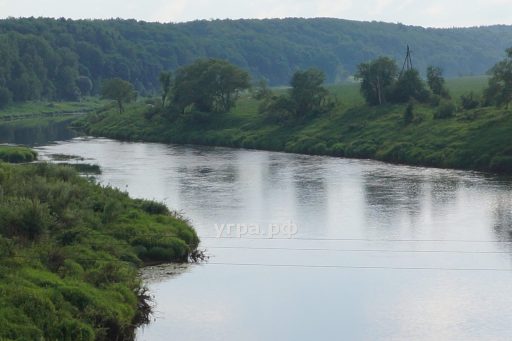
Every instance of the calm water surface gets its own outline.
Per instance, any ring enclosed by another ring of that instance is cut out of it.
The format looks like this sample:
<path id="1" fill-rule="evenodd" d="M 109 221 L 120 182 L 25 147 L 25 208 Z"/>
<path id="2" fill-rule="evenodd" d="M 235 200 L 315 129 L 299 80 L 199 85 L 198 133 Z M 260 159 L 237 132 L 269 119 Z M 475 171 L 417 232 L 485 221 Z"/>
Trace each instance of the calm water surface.
<path id="1" fill-rule="evenodd" d="M 138 331 L 138 340 L 501 340 L 510 340 L 512 329 L 512 253 L 511 245 L 512 215 L 512 181 L 483 174 L 388 165 L 383 163 L 232 149 L 117 142 L 104 139 L 78 139 L 40 148 L 42 154 L 62 153 L 82 156 L 104 168 L 99 181 L 127 190 L 132 196 L 164 201 L 190 218 L 202 239 L 202 246 L 212 257 L 209 264 L 193 266 L 177 271 L 171 266 L 145 269 L 143 275 L 156 300 L 154 323 Z M 261 234 L 246 235 L 242 238 L 215 238 L 222 224 L 259 225 Z M 272 239 L 267 238 L 269 223 L 281 227 L 291 223 L 298 229 L 291 240 L 283 232 Z"/>

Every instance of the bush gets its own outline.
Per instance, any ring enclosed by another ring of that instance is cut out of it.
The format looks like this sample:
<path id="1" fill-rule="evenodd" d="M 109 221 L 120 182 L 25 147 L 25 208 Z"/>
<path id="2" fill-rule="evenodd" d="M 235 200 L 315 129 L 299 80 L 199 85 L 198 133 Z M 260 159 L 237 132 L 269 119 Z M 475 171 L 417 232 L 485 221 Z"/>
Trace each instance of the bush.
<path id="1" fill-rule="evenodd" d="M 329 152 L 325 143 L 321 142 L 316 144 L 312 147 L 309 149 L 309 153 L 316 155 L 325 155 Z"/>
<path id="2" fill-rule="evenodd" d="M 492 159 L 489 167 L 491 171 L 496 172 L 512 172 L 512 156 L 508 156 L 498 155 L 500 156 L 496 156 Z"/>
<path id="3" fill-rule="evenodd" d="M 165 204 L 150 200 L 138 200 L 141 209 L 147 213 L 154 215 L 168 215 L 170 212 L 168 208 Z"/>
<path id="4" fill-rule="evenodd" d="M 345 145 L 341 143 L 337 143 L 331 146 L 331 153 L 332 155 L 341 157 L 345 156 Z"/>
<path id="5" fill-rule="evenodd" d="M 413 103 L 409 103 L 406 108 L 403 119 L 404 119 L 404 123 L 407 125 L 413 122 L 414 118 L 414 107 Z"/>
<path id="6" fill-rule="evenodd" d="M 17 237 L 26 238 L 30 240 L 34 240 L 40 237 L 50 226 L 53 221 L 49 210 L 47 206 L 40 203 L 38 199 L 12 198 L 4 201 L 0 205 L 0 233 L 8 237 Z"/>
<path id="7" fill-rule="evenodd" d="M 463 95 L 460 96 L 461 104 L 463 109 L 468 110 L 474 109 L 480 106 L 480 101 L 476 95 L 475 96 L 474 92 L 470 92 L 470 93 Z"/>
<path id="8" fill-rule="evenodd" d="M 364 158 L 370 158 L 374 157 L 377 150 L 377 143 L 374 141 L 356 140 L 347 147 L 345 151 L 347 157 Z"/>
<path id="9" fill-rule="evenodd" d="M 4 146 L 0 146 L 0 161 L 3 161 L 11 163 L 23 163 L 35 161 L 37 158 L 37 153 L 29 148 L 24 147 Z"/>
<path id="10" fill-rule="evenodd" d="M 437 119 L 445 119 L 453 117 L 456 109 L 455 105 L 450 101 L 445 101 L 440 104 L 440 105 L 438 109 L 434 114 L 434 118 Z"/>

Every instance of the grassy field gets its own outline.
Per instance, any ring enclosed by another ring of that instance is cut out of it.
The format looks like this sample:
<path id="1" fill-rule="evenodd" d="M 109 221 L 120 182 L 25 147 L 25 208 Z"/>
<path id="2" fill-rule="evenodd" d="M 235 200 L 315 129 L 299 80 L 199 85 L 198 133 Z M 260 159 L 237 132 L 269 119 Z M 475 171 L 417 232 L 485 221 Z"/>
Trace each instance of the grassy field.
<path id="1" fill-rule="evenodd" d="M 405 164 L 512 173 L 512 147 L 509 142 L 512 131 L 512 113 L 508 110 L 491 107 L 464 110 L 460 108 L 460 95 L 472 91 L 480 95 L 487 84 L 487 77 L 467 77 L 446 81 L 455 105 L 459 107 L 453 117 L 445 119 L 434 119 L 435 113 L 440 109 L 426 104 L 414 104 L 414 120 L 409 125 L 404 122 L 405 105 L 386 105 L 378 107 L 370 107 L 364 104 L 357 84 L 348 84 L 330 87 L 330 91 L 338 100 L 337 108 L 331 113 L 309 120 L 283 126 L 267 122 L 258 112 L 259 103 L 248 94 L 243 96 L 235 109 L 226 114 L 214 115 L 208 123 L 194 124 L 183 122 L 172 122 L 160 115 L 149 118 L 145 114 L 147 106 L 141 103 L 134 105 L 121 115 L 113 110 L 103 110 L 89 115 L 78 124 L 90 135 L 109 137 L 124 140 L 132 140 L 226 146 L 356 158 L 366 158 Z"/>
<path id="2" fill-rule="evenodd" d="M 89 112 L 99 108 L 105 104 L 105 102 L 95 97 L 91 97 L 79 102 L 31 102 L 17 103 L 0 110 L 0 121 L 10 121 L 24 119 L 38 119 L 42 117 L 52 117 L 72 114 Z"/>
<path id="3" fill-rule="evenodd" d="M 29 148 L 20 146 L 0 145 L 0 161 L 12 163 L 25 163 L 35 161 L 37 158 L 37 153 Z"/>
<path id="4" fill-rule="evenodd" d="M 199 243 L 197 235 L 188 223 L 159 203 L 130 199 L 127 194 L 108 187 L 104 188 L 79 175 L 70 167 L 45 164 L 12 165 L 0 162 L 0 340 L 121 340 L 132 339 L 135 328 L 147 320 L 149 311 L 148 298 L 138 276 L 138 268 L 148 263 L 175 262 L 186 262 Z"/>

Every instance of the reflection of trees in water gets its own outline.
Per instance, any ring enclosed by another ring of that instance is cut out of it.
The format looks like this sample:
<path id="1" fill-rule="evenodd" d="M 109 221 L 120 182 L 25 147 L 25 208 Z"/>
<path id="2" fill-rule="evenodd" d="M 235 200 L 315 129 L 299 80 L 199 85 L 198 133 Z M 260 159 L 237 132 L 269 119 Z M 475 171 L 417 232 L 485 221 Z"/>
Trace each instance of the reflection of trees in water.
<path id="1" fill-rule="evenodd" d="M 508 192 L 499 195 L 494 204 L 493 213 L 494 222 L 493 223 L 493 229 L 497 239 L 500 241 L 512 241 L 512 195 Z M 507 248 L 511 248 L 510 244 Z"/>
<path id="2" fill-rule="evenodd" d="M 459 179 L 455 177 L 447 176 L 439 176 L 434 178 L 430 181 L 431 187 L 431 194 L 432 208 L 435 213 L 440 213 L 444 212 L 452 205 L 456 202 L 458 189 L 461 184 Z"/>
<path id="3" fill-rule="evenodd" d="M 392 174 L 385 170 L 377 170 L 366 172 L 363 177 L 365 199 L 368 209 L 368 215 L 378 221 L 391 219 L 395 216 L 405 212 L 413 218 L 421 213 L 423 186 L 424 180 L 420 177 L 412 175 Z"/>
<path id="4" fill-rule="evenodd" d="M 208 165 L 187 166 L 182 166 L 177 169 L 180 196 L 187 199 L 187 203 L 198 202 L 198 209 L 202 205 L 206 204 L 212 206 L 223 203 L 236 202 L 241 202 L 243 193 L 239 183 L 239 170 L 238 166 L 233 164 L 221 165 Z"/>
<path id="5" fill-rule="evenodd" d="M 325 208 L 327 199 L 326 195 L 325 172 L 325 167 L 313 157 L 306 158 L 303 156 L 299 156 L 297 160 L 295 160 L 293 167 L 293 181 L 296 193 L 297 202 L 302 206 L 320 207 Z"/>
<path id="6" fill-rule="evenodd" d="M 297 220 L 301 222 L 300 231 L 315 231 L 315 234 L 322 235 L 322 231 L 328 227 L 327 222 L 327 211 L 328 203 L 327 186 L 325 182 L 325 174 L 326 170 L 325 166 L 318 158 L 302 156 L 298 156 L 292 162 L 292 180 L 295 193 L 294 193 L 296 202 L 294 206 L 296 210 L 295 215 Z"/>
<path id="7" fill-rule="evenodd" d="M 15 123 L 0 124 L 0 143 L 12 143 L 28 145 L 43 145 L 51 142 L 58 141 L 68 140 L 76 136 L 76 133 L 71 130 L 69 126 L 71 121 L 67 120 L 56 122 L 48 121 L 43 124 L 34 126 L 24 126 L 22 121 Z"/>

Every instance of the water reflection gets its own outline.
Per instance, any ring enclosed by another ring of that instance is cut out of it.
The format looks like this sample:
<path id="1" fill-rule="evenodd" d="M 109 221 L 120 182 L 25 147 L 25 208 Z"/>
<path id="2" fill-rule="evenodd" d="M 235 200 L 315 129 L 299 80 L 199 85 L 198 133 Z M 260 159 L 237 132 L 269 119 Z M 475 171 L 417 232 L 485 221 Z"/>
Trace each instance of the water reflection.
<path id="1" fill-rule="evenodd" d="M 494 206 L 494 224 L 493 228 L 498 240 L 503 241 L 512 241 L 512 196 L 510 192 L 500 194 L 498 197 Z"/>
<path id="2" fill-rule="evenodd" d="M 167 340 L 172 331 L 173 338 L 191 340 L 375 340 L 385 339 L 412 340 L 420 339 L 457 340 L 475 339 L 506 340 L 510 338 L 512 314 L 512 254 L 510 247 L 512 223 L 511 200 L 512 179 L 474 173 L 387 165 L 376 162 L 227 149 L 116 142 L 107 140 L 76 140 L 38 149 L 42 152 L 78 155 L 92 159 L 103 167 L 102 181 L 128 190 L 133 196 L 162 200 L 191 219 L 213 257 L 210 264 L 192 267 L 180 275 L 164 269 L 147 270 L 157 280 L 147 280 L 157 300 L 157 320 L 139 333 L 139 340 Z M 291 220 L 300 227 L 296 239 L 216 239 L 213 224 L 246 223 L 264 224 L 286 222 Z"/>
<path id="3" fill-rule="evenodd" d="M 76 133 L 70 127 L 71 119 L 69 120 L 61 120 L 57 121 L 49 120 L 42 123 L 35 124 L 28 121 L 19 121 L 0 124 L 0 143 L 12 143 L 33 146 L 38 145 L 42 145 L 59 141 L 68 140 L 76 136 Z"/>

